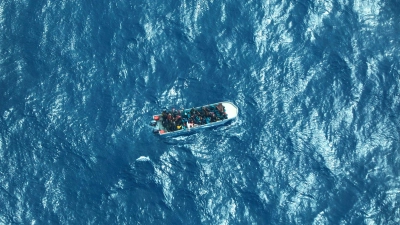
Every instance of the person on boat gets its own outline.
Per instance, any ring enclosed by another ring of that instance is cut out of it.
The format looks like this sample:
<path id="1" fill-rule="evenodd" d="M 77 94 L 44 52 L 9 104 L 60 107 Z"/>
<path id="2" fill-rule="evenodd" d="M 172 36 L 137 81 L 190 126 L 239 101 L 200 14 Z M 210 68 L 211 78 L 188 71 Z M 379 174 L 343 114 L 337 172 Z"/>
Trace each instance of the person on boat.
<path id="1" fill-rule="evenodd" d="M 203 122 L 202 117 L 203 116 L 198 116 L 197 119 L 197 123 L 200 125 L 204 124 L 201 122 Z"/>
<path id="2" fill-rule="evenodd" d="M 167 110 L 163 110 L 161 117 L 164 119 L 162 120 L 166 120 L 167 119 L 167 115 L 168 115 L 166 111 Z"/>
<path id="3" fill-rule="evenodd" d="M 172 110 L 172 116 L 175 117 L 177 116 L 179 111 L 174 108 Z M 180 114 L 180 113 L 179 112 L 179 114 Z"/>
<path id="4" fill-rule="evenodd" d="M 214 113 L 212 113 L 211 120 L 211 122 L 216 122 L 217 120 L 216 114 Z"/>
<path id="5" fill-rule="evenodd" d="M 168 113 L 167 118 L 167 120 L 172 121 L 172 114 L 170 113 Z"/>
<path id="6" fill-rule="evenodd" d="M 171 131 L 175 131 L 176 129 L 176 124 L 174 120 L 171 120 L 169 123 L 169 130 Z"/>
<path id="7" fill-rule="evenodd" d="M 168 124 L 168 121 L 163 119 L 162 122 L 162 126 L 166 128 L 167 128 Z"/>
<path id="8" fill-rule="evenodd" d="M 228 116 L 226 112 L 224 112 L 223 117 L 224 119 L 228 119 Z"/>
<path id="9" fill-rule="evenodd" d="M 207 117 L 203 116 L 205 117 L 202 117 L 202 124 L 207 124 Z"/>
<path id="10" fill-rule="evenodd" d="M 205 117 L 207 113 L 204 109 L 204 107 L 201 107 L 199 110 L 199 116 L 204 117 Z"/>
<path id="11" fill-rule="evenodd" d="M 182 119 L 180 115 L 179 114 L 176 118 L 176 125 L 178 126 L 182 125 Z"/>
<path id="12" fill-rule="evenodd" d="M 224 105 L 223 107 L 222 103 L 219 103 L 217 106 L 218 111 L 222 114 L 224 113 Z"/>
<path id="13" fill-rule="evenodd" d="M 186 120 L 187 121 L 189 117 L 186 111 L 184 110 L 181 117 L 183 119 L 181 120 Z"/>

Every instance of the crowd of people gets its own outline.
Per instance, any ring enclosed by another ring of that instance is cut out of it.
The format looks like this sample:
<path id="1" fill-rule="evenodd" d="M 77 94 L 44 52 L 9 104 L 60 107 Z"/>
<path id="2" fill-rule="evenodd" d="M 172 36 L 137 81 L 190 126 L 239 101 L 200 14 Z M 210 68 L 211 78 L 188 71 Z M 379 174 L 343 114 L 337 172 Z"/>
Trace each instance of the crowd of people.
<path id="1" fill-rule="evenodd" d="M 184 129 L 190 129 L 190 127 L 206 124 L 219 121 L 225 119 L 227 119 L 227 115 L 225 111 L 225 107 L 220 102 L 219 104 L 211 105 L 198 108 L 193 108 L 189 110 L 181 110 L 183 111 L 172 109 L 171 111 L 163 110 L 161 117 L 162 117 L 162 124 L 165 129 L 169 132 Z"/>

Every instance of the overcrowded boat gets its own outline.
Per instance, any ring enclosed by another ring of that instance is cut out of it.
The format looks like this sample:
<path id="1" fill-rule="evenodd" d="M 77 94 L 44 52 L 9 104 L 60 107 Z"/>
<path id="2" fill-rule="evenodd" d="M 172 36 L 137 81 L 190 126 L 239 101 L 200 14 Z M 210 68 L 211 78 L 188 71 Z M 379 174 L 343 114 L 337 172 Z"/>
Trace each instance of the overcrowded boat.
<path id="1" fill-rule="evenodd" d="M 155 115 L 154 114 L 153 119 L 150 124 L 155 127 L 154 128 L 153 132 L 162 136 L 178 135 L 196 131 L 202 128 L 212 127 L 224 124 L 236 118 L 238 114 L 238 108 L 233 103 L 229 102 L 220 102 L 199 107 L 195 107 L 188 109 L 178 110 L 174 109 L 167 111 L 169 110 L 164 109 L 161 114 Z"/>

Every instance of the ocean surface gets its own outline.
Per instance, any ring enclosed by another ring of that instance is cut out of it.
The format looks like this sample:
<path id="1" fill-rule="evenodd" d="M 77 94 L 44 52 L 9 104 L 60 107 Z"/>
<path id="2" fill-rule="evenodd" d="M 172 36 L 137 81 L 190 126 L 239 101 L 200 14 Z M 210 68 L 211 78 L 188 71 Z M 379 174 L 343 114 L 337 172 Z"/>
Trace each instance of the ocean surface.
<path id="1" fill-rule="evenodd" d="M 178 0 L 56 1 L 0 0 L 0 224 L 294 224 L 375 224 L 392 225 L 400 223 L 400 0 L 317 0 L 313 1 L 265 0 L 231 1 L 219 0 Z M 239 117 L 229 125 L 205 130 L 192 135 L 164 139 L 153 134 L 149 123 L 153 114 L 159 114 L 164 107 L 185 108 L 229 100 L 239 107 Z"/>

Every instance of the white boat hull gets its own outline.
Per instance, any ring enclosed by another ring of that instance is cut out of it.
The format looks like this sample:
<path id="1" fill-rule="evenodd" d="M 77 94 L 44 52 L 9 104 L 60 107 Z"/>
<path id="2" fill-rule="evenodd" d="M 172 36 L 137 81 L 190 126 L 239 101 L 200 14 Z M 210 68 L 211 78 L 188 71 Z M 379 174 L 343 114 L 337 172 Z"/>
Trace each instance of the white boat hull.
<path id="1" fill-rule="evenodd" d="M 223 125 L 237 118 L 238 114 L 238 108 L 233 103 L 229 102 L 221 102 L 225 109 L 225 113 L 227 114 L 227 119 L 225 119 L 210 123 L 201 125 L 194 124 L 194 126 L 186 129 L 184 129 L 173 131 L 168 132 L 163 126 L 162 123 L 162 119 L 161 115 L 157 115 L 153 116 L 153 118 L 157 118 L 158 116 L 158 120 L 155 120 L 155 129 L 160 136 L 168 136 L 183 135 L 192 133 L 197 131 L 201 129 L 218 126 Z M 219 104 L 220 103 L 215 103 L 213 104 L 206 105 L 206 106 Z M 200 107 L 196 107 L 194 108 L 198 108 Z"/>

